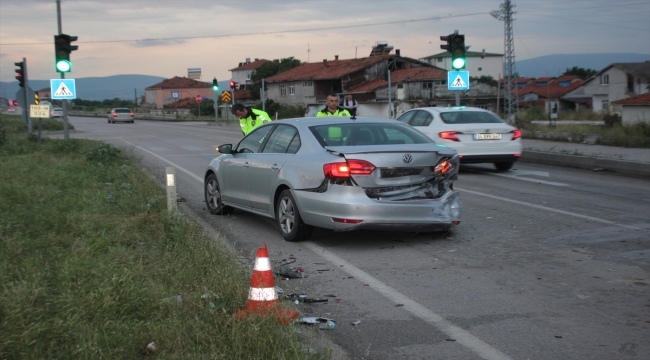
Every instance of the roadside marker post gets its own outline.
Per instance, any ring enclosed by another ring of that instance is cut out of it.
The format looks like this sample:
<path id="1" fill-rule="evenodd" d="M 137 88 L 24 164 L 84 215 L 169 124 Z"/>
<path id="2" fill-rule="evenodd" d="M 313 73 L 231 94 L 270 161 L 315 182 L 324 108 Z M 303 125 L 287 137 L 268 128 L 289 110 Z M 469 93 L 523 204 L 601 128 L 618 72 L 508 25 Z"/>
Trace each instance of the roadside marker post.
<path id="1" fill-rule="evenodd" d="M 166 181 L 167 199 L 168 211 L 171 213 L 177 211 L 177 198 L 175 178 L 175 167 L 166 167 Z"/>

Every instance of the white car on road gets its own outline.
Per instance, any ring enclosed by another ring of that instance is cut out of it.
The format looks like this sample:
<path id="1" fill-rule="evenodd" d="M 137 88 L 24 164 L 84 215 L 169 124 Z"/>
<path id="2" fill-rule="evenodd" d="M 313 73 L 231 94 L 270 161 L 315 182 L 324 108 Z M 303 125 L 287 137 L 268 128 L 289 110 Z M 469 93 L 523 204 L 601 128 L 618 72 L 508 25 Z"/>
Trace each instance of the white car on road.
<path id="1" fill-rule="evenodd" d="M 409 110 L 402 115 L 396 120 L 409 124 L 425 134 L 436 142 L 457 149 L 461 164 L 476 163 L 493 163 L 498 170 L 507 171 L 513 166 L 514 162 L 520 159 L 523 149 L 521 138 L 522 132 L 516 128 L 506 123 L 495 114 L 490 111 L 474 107 L 426 107 Z"/>

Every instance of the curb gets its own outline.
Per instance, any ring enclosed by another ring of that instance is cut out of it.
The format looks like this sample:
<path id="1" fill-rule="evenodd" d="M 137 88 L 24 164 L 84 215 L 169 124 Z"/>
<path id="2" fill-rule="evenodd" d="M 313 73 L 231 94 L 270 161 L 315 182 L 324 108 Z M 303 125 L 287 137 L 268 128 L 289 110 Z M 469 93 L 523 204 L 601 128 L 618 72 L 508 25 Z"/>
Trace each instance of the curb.
<path id="1" fill-rule="evenodd" d="M 650 164 L 638 162 L 589 157 L 576 155 L 569 155 L 552 153 L 535 151 L 524 151 L 520 161 L 541 164 L 568 167 L 576 168 L 595 171 L 607 171 L 628 176 L 644 178 L 650 178 Z"/>

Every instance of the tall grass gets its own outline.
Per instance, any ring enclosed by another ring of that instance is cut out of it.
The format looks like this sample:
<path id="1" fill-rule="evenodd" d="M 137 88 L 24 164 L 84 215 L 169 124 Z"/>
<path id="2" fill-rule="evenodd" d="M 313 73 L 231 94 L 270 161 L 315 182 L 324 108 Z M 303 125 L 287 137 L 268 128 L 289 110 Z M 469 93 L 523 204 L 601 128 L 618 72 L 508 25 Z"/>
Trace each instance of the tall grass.
<path id="1" fill-rule="evenodd" d="M 293 325 L 278 327 L 271 318 L 235 319 L 231 315 L 245 305 L 250 277 L 238 264 L 236 256 L 207 236 L 199 226 L 179 216 L 169 216 L 163 190 L 117 149 L 109 145 L 87 140 L 46 140 L 40 145 L 31 140 L 8 137 L 0 151 L 0 359 L 131 359 L 149 356 L 164 358 L 263 359 L 304 359 L 316 357 L 303 351 Z M 146 350 L 151 341 L 156 350 Z"/>

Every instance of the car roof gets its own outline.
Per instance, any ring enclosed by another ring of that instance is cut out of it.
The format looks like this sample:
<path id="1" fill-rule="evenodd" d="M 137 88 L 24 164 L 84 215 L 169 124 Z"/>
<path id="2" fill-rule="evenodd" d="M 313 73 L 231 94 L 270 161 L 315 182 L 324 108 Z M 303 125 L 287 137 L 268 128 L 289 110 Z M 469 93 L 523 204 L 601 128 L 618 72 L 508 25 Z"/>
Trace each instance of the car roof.
<path id="1" fill-rule="evenodd" d="M 436 113 L 451 112 L 473 111 L 484 112 L 492 113 L 491 111 L 484 109 L 476 107 L 460 106 L 456 106 L 458 107 L 429 107 L 415 108 L 408 111 L 421 110 L 425 110 Z"/>
<path id="2" fill-rule="evenodd" d="M 357 117 L 355 119 L 345 116 L 331 116 L 327 117 L 311 117 L 301 118 L 283 119 L 272 123 L 289 123 L 297 127 L 304 128 L 316 125 L 326 125 L 346 123 L 382 123 L 403 124 L 392 119 L 379 118 Z"/>

